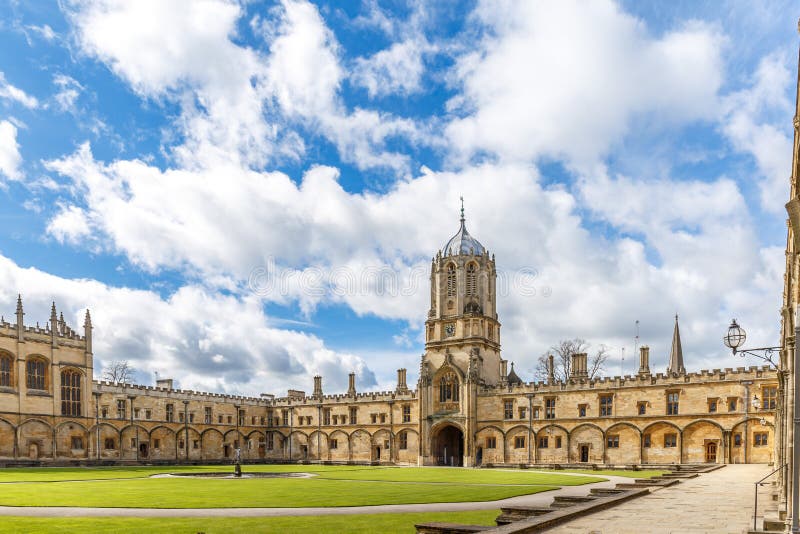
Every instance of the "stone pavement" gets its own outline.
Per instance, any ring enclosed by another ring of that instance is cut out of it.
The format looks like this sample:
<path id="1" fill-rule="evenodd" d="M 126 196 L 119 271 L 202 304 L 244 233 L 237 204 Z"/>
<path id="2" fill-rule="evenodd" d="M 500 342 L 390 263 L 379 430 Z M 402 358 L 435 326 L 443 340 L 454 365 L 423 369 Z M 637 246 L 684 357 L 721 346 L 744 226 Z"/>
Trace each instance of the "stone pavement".
<path id="1" fill-rule="evenodd" d="M 424 512 L 434 512 L 486 510 L 498 509 L 502 506 L 548 506 L 556 495 L 587 495 L 591 488 L 613 488 L 618 482 L 631 482 L 630 478 L 614 476 L 598 475 L 608 481 L 578 486 L 566 486 L 556 490 L 492 501 L 451 503 L 436 503 L 342 507 L 276 508 L 203 508 L 181 509 L 131 508 L 48 507 L 0 506 L 0 516 L 71 517 L 251 517 L 362 514 Z M 557 472 L 558 474 L 571 475 L 570 473 Z M 230 480 L 235 484 L 237 480 Z"/>
<path id="2" fill-rule="evenodd" d="M 723 468 L 654 492 L 650 495 L 629 501 L 610 509 L 592 514 L 546 531 L 550 533 L 569 534 L 667 534 L 702 533 L 717 534 L 730 533 L 741 534 L 752 526 L 754 483 L 774 469 L 762 464 L 741 465 L 729 465 Z M 768 494 L 770 488 L 765 485 L 759 493 L 759 511 L 773 504 Z"/>

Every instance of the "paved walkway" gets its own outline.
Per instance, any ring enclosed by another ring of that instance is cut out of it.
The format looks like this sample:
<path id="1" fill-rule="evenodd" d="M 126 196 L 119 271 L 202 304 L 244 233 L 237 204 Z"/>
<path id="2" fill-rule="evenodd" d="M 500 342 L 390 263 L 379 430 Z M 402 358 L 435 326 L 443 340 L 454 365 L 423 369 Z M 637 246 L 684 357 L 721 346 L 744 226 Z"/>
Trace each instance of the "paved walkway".
<path id="1" fill-rule="evenodd" d="M 277 508 L 203 508 L 181 509 L 129 508 L 40 507 L 0 507 L 0 516 L 71 517 L 252 517 L 359 514 L 423 512 L 449 512 L 498 509 L 502 506 L 548 506 L 556 495 L 587 495 L 591 488 L 615 487 L 618 482 L 630 482 L 630 478 L 597 474 L 608 481 L 578 486 L 566 486 L 554 491 L 549 491 L 494 501 L 451 503 L 440 503 L 339 507 Z M 571 475 L 570 473 L 557 472 L 558 474 Z M 586 476 L 586 474 L 575 474 L 575 476 Z M 235 484 L 237 480 L 230 480 Z"/>
<path id="2" fill-rule="evenodd" d="M 773 469 L 763 464 L 744 465 L 729 465 L 721 469 L 654 492 L 650 495 L 635 499 L 606 510 L 592 514 L 546 531 L 550 533 L 577 534 L 664 534 L 705 533 L 713 534 L 732 533 L 740 534 L 752 526 L 754 483 Z M 763 510 L 765 505 L 772 504 L 768 496 L 769 488 L 765 486 L 759 493 L 759 509 Z"/>

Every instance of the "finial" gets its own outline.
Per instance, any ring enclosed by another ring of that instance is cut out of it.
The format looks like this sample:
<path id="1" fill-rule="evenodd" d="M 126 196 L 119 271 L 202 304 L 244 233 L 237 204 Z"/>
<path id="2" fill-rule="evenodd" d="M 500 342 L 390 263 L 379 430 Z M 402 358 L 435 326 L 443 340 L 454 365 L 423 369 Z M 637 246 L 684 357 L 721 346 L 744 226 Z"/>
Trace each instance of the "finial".
<path id="1" fill-rule="evenodd" d="M 51 308 L 51 320 L 57 320 L 57 315 L 55 302 L 53 300 Z"/>
<path id="2" fill-rule="evenodd" d="M 21 294 L 18 294 L 17 307 L 17 313 L 22 313 L 23 308 L 22 305 Z"/>
<path id="3" fill-rule="evenodd" d="M 91 327 L 91 318 L 89 309 L 87 308 L 85 316 L 85 321 L 84 326 L 87 327 Z"/>
<path id="4" fill-rule="evenodd" d="M 676 312 L 675 317 L 676 324 L 678 321 L 678 315 Z"/>
<path id="5" fill-rule="evenodd" d="M 463 196 L 460 196 L 461 206 L 461 219 L 460 219 L 462 223 L 465 221 L 464 212 L 464 200 Z"/>

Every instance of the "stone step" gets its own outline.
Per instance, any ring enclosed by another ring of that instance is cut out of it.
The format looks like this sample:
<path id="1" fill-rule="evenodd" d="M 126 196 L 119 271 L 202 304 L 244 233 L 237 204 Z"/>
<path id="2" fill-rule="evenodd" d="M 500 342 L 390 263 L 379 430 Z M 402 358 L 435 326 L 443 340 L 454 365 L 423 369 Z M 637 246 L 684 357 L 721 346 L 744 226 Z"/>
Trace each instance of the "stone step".
<path id="1" fill-rule="evenodd" d="M 439 522 L 440 523 L 433 522 L 435 523 L 429 523 L 416 525 L 417 533 L 426 534 L 470 534 L 478 532 L 482 532 L 496 528 L 489 526 L 467 525 L 461 525 L 453 523 Z"/>
<path id="2" fill-rule="evenodd" d="M 495 520 L 498 525 L 502 525 L 528 518 L 551 513 L 554 509 L 546 507 L 521 506 L 517 507 L 501 507 L 501 513 Z"/>
<path id="3" fill-rule="evenodd" d="M 609 488 L 591 488 L 590 491 L 590 495 L 599 496 L 603 496 L 616 495 L 621 493 L 625 490 Z"/>
<path id="4" fill-rule="evenodd" d="M 572 506 L 578 504 L 589 502 L 594 500 L 598 497 L 588 496 L 556 496 L 551 504 L 551 508 L 562 508 Z"/>

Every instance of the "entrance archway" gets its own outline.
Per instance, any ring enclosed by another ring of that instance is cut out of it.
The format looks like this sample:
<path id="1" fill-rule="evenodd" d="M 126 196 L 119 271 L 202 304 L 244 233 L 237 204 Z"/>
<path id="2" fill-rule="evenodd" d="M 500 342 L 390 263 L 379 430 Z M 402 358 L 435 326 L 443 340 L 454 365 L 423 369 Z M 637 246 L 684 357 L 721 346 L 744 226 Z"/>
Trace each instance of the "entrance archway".
<path id="1" fill-rule="evenodd" d="M 463 466 L 464 439 L 462 431 L 453 425 L 446 425 L 435 434 L 433 444 L 433 451 L 437 465 L 458 466 Z"/>

